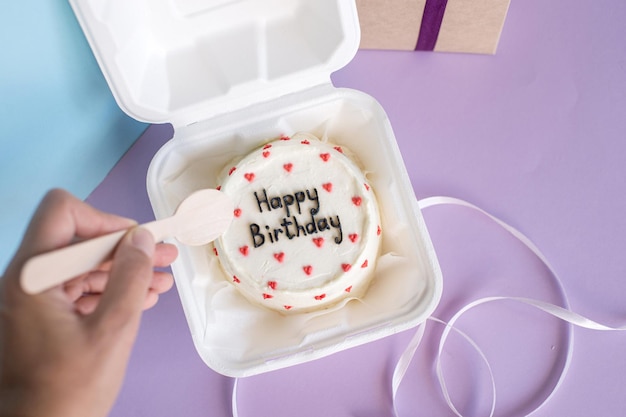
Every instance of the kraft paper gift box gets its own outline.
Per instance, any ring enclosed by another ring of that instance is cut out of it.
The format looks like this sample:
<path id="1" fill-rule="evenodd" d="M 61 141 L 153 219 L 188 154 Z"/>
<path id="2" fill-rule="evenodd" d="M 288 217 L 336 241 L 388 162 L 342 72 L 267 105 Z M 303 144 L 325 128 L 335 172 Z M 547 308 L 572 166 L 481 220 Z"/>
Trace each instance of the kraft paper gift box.
<path id="1" fill-rule="evenodd" d="M 357 4 L 361 29 L 361 49 L 370 49 L 421 50 L 426 51 L 495 54 L 510 2 L 509 0 L 357 0 Z"/>

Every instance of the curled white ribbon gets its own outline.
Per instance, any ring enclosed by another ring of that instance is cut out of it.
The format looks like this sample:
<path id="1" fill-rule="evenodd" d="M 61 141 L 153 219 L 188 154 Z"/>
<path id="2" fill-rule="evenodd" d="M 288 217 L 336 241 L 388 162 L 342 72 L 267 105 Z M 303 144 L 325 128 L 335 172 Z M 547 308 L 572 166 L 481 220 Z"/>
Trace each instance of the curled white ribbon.
<path id="1" fill-rule="evenodd" d="M 474 349 L 480 356 L 488 371 L 491 381 L 491 389 L 492 399 L 489 417 L 494 415 L 496 403 L 496 385 L 491 367 L 485 355 L 476 343 L 467 335 L 455 327 L 456 322 L 469 311 L 483 304 L 506 301 L 521 303 L 536 308 L 569 324 L 568 333 L 567 355 L 557 381 L 552 389 L 546 396 L 543 401 L 526 415 L 532 415 L 546 404 L 562 384 L 570 365 L 573 349 L 573 326 L 602 331 L 621 331 L 626 330 L 626 326 L 611 327 L 589 319 L 570 310 L 566 294 L 561 281 L 556 272 L 543 254 L 529 238 L 515 228 L 471 203 L 452 197 L 438 196 L 422 199 L 417 202 L 421 210 L 440 205 L 452 205 L 464 207 L 477 211 L 490 219 L 507 231 L 527 247 L 547 268 L 551 274 L 559 290 L 563 307 L 543 301 L 524 297 L 496 296 L 480 298 L 469 303 L 457 311 L 448 322 L 430 316 L 427 321 L 437 323 L 445 326 L 439 341 L 439 345 L 436 357 L 436 375 L 445 401 L 450 410 L 458 417 L 463 417 L 452 402 L 444 377 L 441 364 L 442 353 L 450 332 L 454 331 L 463 337 Z M 392 378 L 392 399 L 394 415 L 399 417 L 396 398 L 398 391 L 413 358 L 424 337 L 426 322 L 417 326 L 415 333 L 398 360 Z M 232 402 L 233 417 L 238 417 L 237 406 L 237 395 L 238 379 L 234 380 Z"/>
<path id="2" fill-rule="evenodd" d="M 602 331 L 619 331 L 626 330 L 626 326 L 612 327 L 593 321 L 570 310 L 566 294 L 560 278 L 543 254 L 529 238 L 519 231 L 503 221 L 472 204 L 456 198 L 439 196 L 426 198 L 418 202 L 420 209 L 441 205 L 454 205 L 473 209 L 488 217 L 524 244 L 547 268 L 551 274 L 559 290 L 564 307 L 543 301 L 524 297 L 497 296 L 481 298 L 469 303 L 456 312 L 447 323 L 433 317 L 428 319 L 443 324 L 445 328 L 439 341 L 439 347 L 436 359 L 436 371 L 438 380 L 445 402 L 453 413 L 458 416 L 463 417 L 453 403 L 446 385 L 441 366 L 441 359 L 444 346 L 451 330 L 458 332 L 467 340 L 481 357 L 487 368 L 491 379 L 492 395 L 492 401 L 489 417 L 493 416 L 496 403 L 496 386 L 491 368 L 485 356 L 479 347 L 466 335 L 453 326 L 461 317 L 470 310 L 485 304 L 500 301 L 518 302 L 536 308 L 569 324 L 568 333 L 567 356 L 555 385 L 542 402 L 526 415 L 532 415 L 547 403 L 562 384 L 570 365 L 573 349 L 573 326 Z M 395 368 L 392 383 L 392 397 L 395 416 L 399 417 L 396 404 L 397 391 L 412 359 L 423 337 L 423 328 L 418 330 L 401 356 Z"/>

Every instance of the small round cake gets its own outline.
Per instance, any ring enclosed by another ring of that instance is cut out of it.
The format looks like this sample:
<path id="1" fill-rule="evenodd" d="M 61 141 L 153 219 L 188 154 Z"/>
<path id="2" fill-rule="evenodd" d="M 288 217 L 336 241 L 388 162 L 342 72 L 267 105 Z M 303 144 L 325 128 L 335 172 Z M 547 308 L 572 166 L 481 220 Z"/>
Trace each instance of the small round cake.
<path id="1" fill-rule="evenodd" d="M 229 228 L 215 243 L 215 252 L 229 280 L 252 302 L 286 313 L 313 311 L 326 308 L 344 299 L 360 297 L 366 290 L 373 274 L 381 239 L 380 217 L 375 195 L 365 176 L 342 147 L 322 142 L 312 135 L 300 133 L 290 137 L 284 136 L 255 150 L 233 165 L 226 167 L 219 189 L 233 199 L 235 207 L 233 222 Z"/>

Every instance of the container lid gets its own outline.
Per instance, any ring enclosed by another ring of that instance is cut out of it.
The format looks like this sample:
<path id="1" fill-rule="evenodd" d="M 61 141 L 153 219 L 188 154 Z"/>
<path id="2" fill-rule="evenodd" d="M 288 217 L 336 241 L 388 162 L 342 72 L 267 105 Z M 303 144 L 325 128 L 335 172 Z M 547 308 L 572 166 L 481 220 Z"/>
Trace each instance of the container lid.
<path id="1" fill-rule="evenodd" d="M 138 120 L 154 123 L 170 122 L 176 126 L 186 125 L 259 102 L 264 101 L 330 81 L 330 74 L 346 65 L 358 50 L 360 34 L 355 2 L 343 0 L 69 0 L 73 7 L 119 106 L 129 115 Z"/>

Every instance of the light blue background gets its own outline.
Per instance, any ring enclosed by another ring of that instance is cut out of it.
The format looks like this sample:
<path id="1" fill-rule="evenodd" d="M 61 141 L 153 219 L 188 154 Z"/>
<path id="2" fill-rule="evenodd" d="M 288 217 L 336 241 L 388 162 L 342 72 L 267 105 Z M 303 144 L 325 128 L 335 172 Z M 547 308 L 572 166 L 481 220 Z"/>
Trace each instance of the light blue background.
<path id="1" fill-rule="evenodd" d="M 84 199 L 100 182 L 146 127 L 123 113 L 116 104 L 68 2 L 64 0 L 24 0 L 4 3 L 0 15 L 0 42 L 2 51 L 0 61 L 0 272 L 4 269 L 16 247 L 32 213 L 41 198 L 50 187 L 61 187 L 66 189 Z"/>

